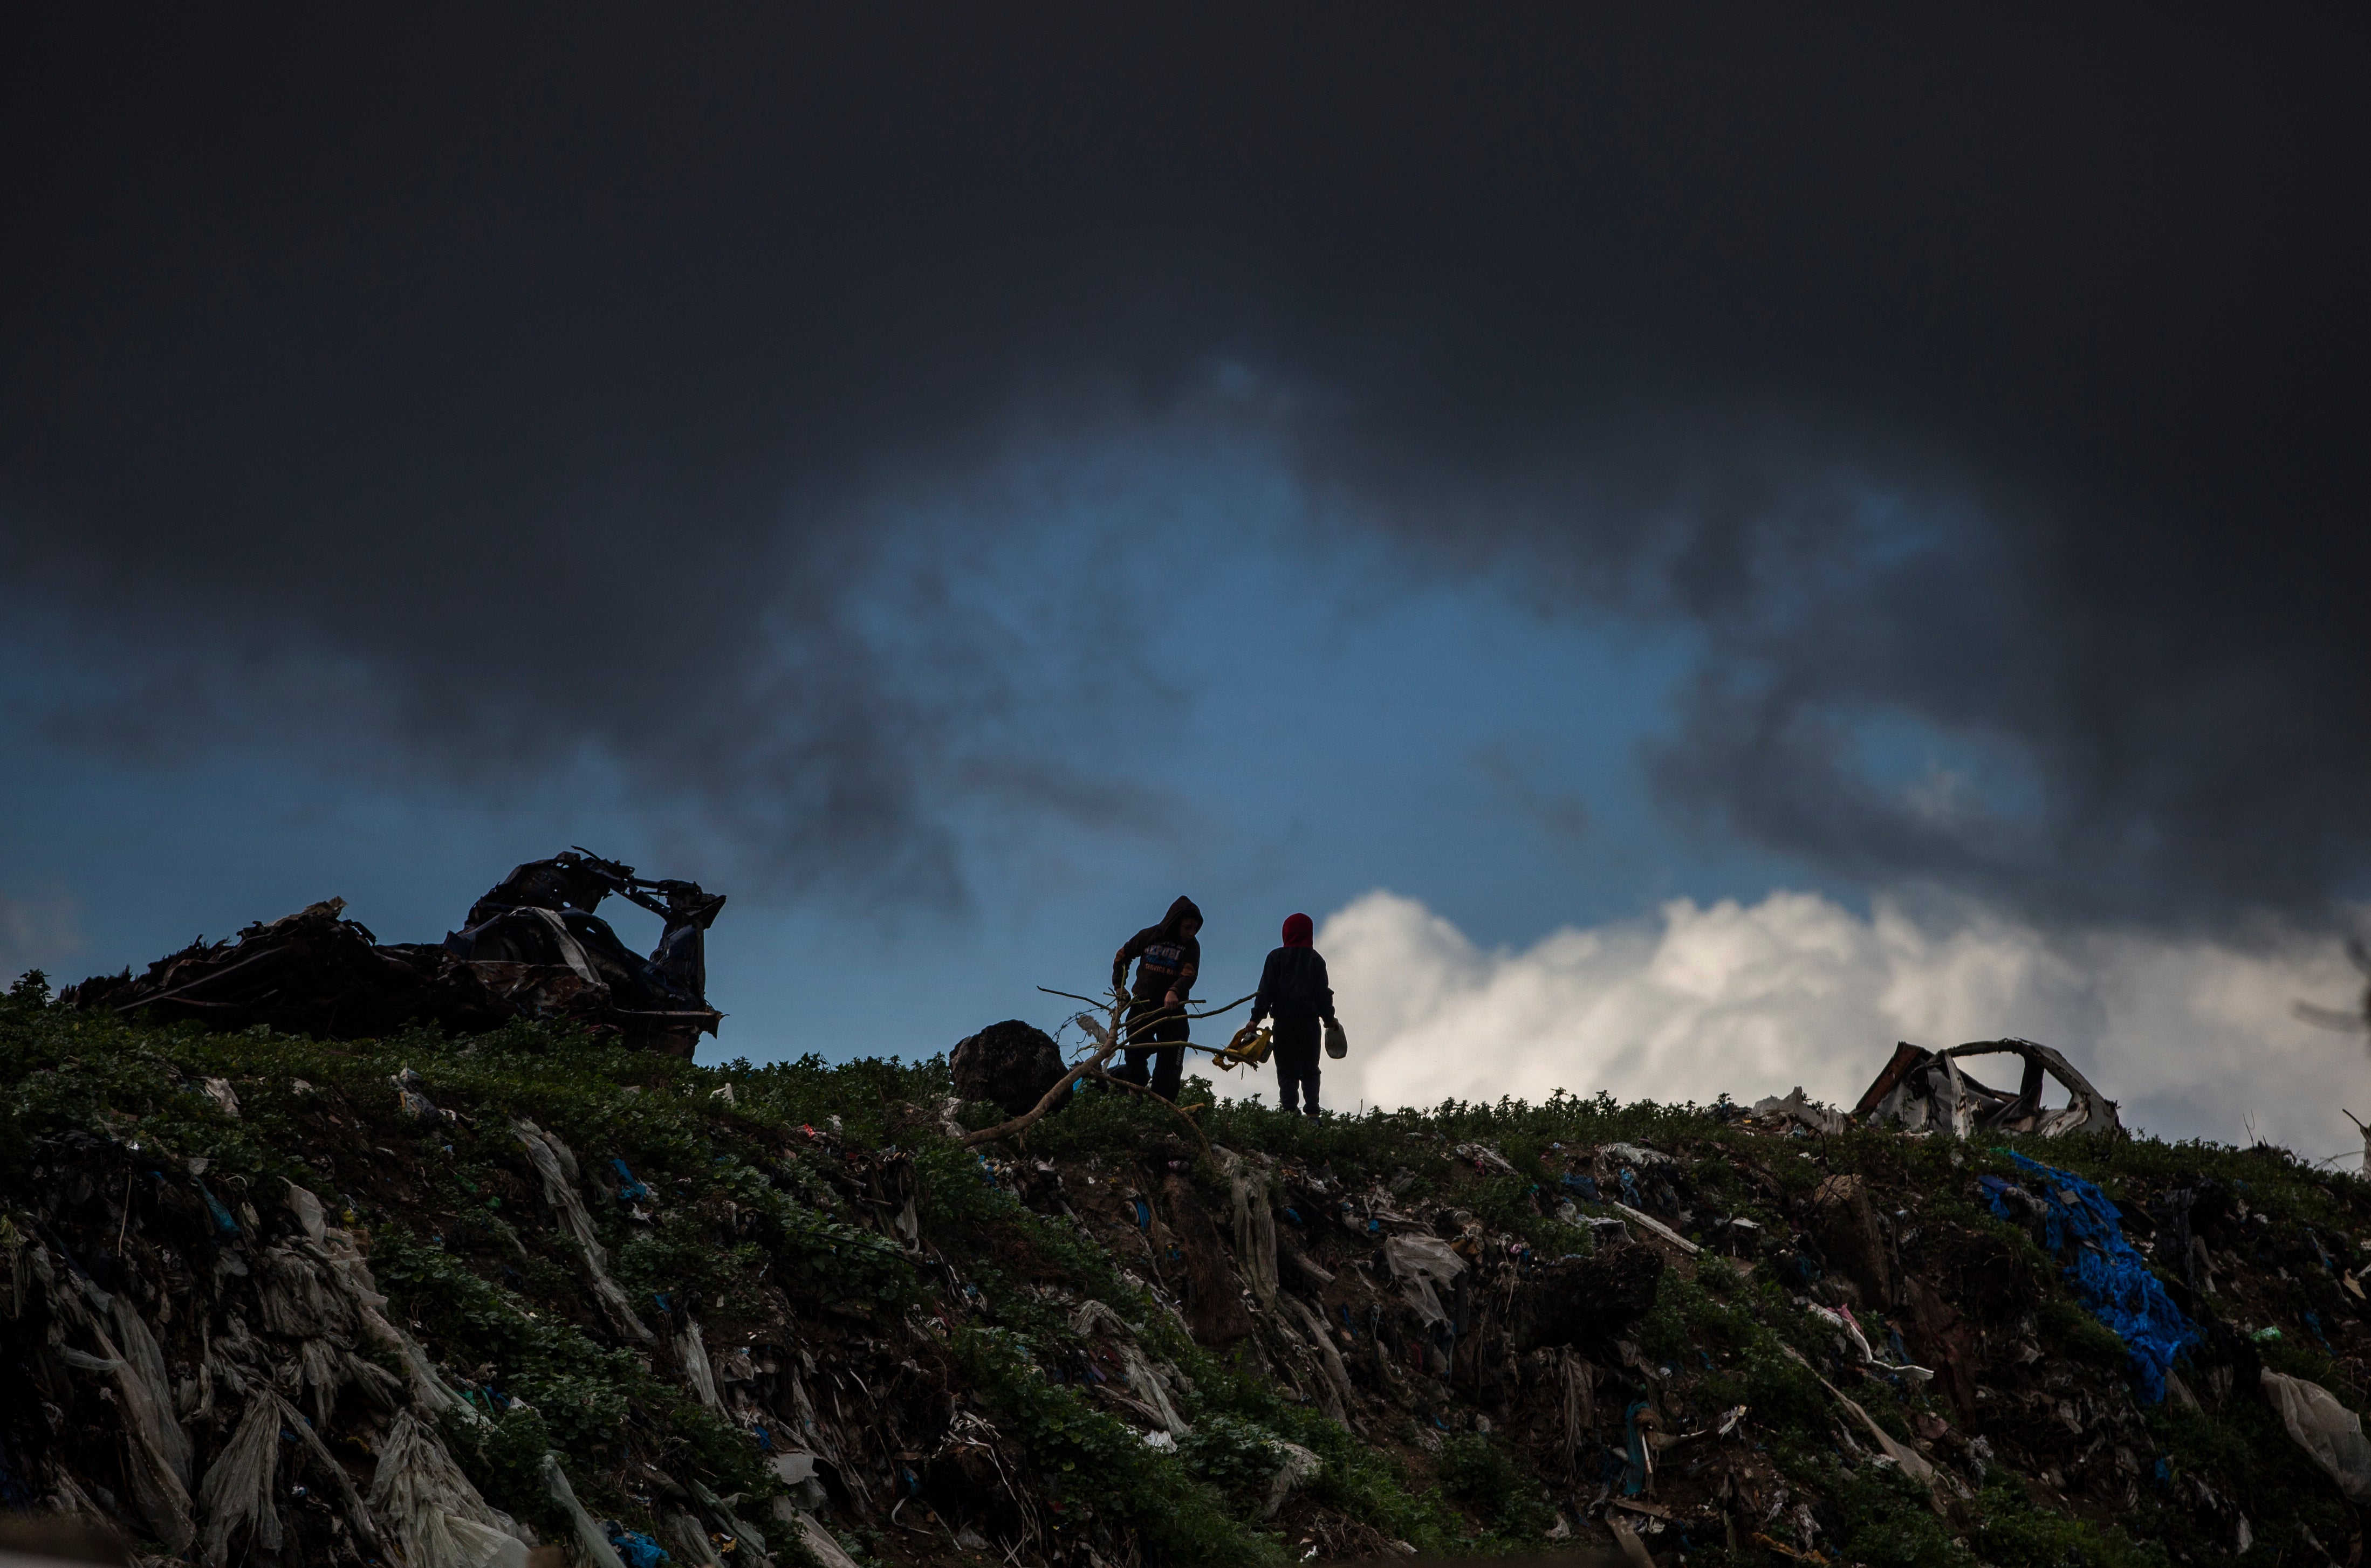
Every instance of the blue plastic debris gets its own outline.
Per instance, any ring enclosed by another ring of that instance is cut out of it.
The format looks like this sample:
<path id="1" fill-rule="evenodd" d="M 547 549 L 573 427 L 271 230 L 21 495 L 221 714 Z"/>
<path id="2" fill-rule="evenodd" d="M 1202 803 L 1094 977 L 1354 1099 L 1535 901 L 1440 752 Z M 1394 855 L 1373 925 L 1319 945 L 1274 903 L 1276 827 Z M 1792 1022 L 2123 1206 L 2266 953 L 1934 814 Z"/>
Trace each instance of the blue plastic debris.
<path id="1" fill-rule="evenodd" d="M 196 1186 L 206 1205 L 218 1233 L 226 1238 L 236 1239 L 239 1233 L 237 1222 L 226 1207 L 217 1200 L 202 1182 L 197 1182 Z"/>
<path id="2" fill-rule="evenodd" d="M 670 1561 L 669 1555 L 651 1536 L 625 1529 L 614 1521 L 604 1521 L 604 1528 L 611 1545 L 629 1568 L 657 1568 Z"/>
<path id="3" fill-rule="evenodd" d="M 1140 1198 L 1132 1200 L 1136 1217 L 1136 1221 L 1140 1230 L 1149 1230 L 1151 1216 L 1148 1202 Z"/>
<path id="4" fill-rule="evenodd" d="M 2307 1310 L 2303 1315 L 2304 1322 L 2326 1353 L 2335 1355 L 2324 1335 L 2322 1326 L 2317 1311 Z"/>
<path id="5" fill-rule="evenodd" d="M 2001 1150 L 2035 1182 L 2044 1211 L 2045 1246 L 2055 1253 L 2072 1240 L 2076 1249 L 2075 1262 L 2065 1270 L 2088 1310 L 2123 1341 L 2146 1403 L 2161 1403 L 2166 1395 L 2166 1376 L 2177 1355 L 2202 1337 L 2199 1330 L 2177 1309 L 2141 1255 L 2122 1234 L 2120 1210 L 2099 1188 L 2080 1178 L 2011 1151 Z M 2004 1219 L 2015 1219 L 1997 1178 L 1986 1178 L 1984 1186 L 1994 1213 Z"/>
<path id="6" fill-rule="evenodd" d="M 773 1445 L 769 1431 L 761 1424 L 751 1428 L 755 1441 L 761 1451 L 772 1452 Z"/>
<path id="7" fill-rule="evenodd" d="M 1635 1174 L 1632 1170 L 1625 1168 L 1620 1171 L 1620 1184 L 1625 1199 L 1633 1207 L 1641 1206 L 1641 1200 L 1637 1190 Z"/>
<path id="8" fill-rule="evenodd" d="M 1598 1186 L 1593 1177 L 1578 1175 L 1568 1172 L 1560 1176 L 1560 1185 L 1588 1201 L 1602 1201 Z"/>
<path id="9" fill-rule="evenodd" d="M 649 1188 L 636 1178 L 621 1158 L 611 1157 L 609 1164 L 619 1178 L 620 1185 L 618 1196 L 620 1202 L 635 1202 L 653 1199 L 654 1195 Z"/>
<path id="10" fill-rule="evenodd" d="M 1621 1483 L 1625 1496 L 1637 1496 L 1642 1490 L 1647 1475 L 1647 1458 L 1644 1440 L 1637 1424 L 1637 1417 L 1650 1407 L 1645 1401 L 1630 1404 L 1625 1417 L 1627 1460 L 1623 1471 Z"/>

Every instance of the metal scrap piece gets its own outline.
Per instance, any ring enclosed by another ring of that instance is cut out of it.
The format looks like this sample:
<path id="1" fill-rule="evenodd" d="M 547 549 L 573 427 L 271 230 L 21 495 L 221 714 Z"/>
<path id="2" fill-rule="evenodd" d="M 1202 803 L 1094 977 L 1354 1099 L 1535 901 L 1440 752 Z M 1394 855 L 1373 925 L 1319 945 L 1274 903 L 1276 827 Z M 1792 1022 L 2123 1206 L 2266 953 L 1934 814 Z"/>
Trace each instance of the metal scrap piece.
<path id="1" fill-rule="evenodd" d="M 1903 1042 L 1854 1108 L 1853 1116 L 1875 1124 L 1897 1126 L 1905 1131 L 1931 1130 L 1966 1138 L 1979 1132 L 2051 1136 L 2079 1133 L 2122 1133 L 2117 1103 L 2104 1096 L 2056 1049 L 2026 1040 L 2008 1038 L 1965 1043 L 1938 1052 Z M 1969 1076 L 1960 1066 L 1963 1058 L 1997 1055 L 2016 1055 L 2024 1063 L 2019 1087 L 2014 1093 L 1991 1088 Z M 2046 1082 L 2054 1078 L 2070 1095 L 2068 1105 L 2045 1111 L 2041 1103 Z"/>

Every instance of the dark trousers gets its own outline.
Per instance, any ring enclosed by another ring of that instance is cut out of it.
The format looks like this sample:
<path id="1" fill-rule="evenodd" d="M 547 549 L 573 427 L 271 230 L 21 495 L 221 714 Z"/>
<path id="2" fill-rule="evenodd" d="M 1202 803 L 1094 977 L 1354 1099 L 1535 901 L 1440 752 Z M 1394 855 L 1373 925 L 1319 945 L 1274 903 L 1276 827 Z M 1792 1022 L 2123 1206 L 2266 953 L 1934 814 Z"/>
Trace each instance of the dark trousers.
<path id="1" fill-rule="evenodd" d="M 1296 1110 L 1296 1099 L 1302 1099 L 1306 1115 L 1318 1115 L 1322 1019 L 1313 1016 L 1276 1019 L 1273 1028 L 1272 1056 L 1278 1068 L 1280 1107 L 1287 1111 Z"/>
<path id="2" fill-rule="evenodd" d="M 1111 1071 L 1114 1078 L 1140 1086 L 1150 1083 L 1151 1092 L 1174 1102 L 1181 1088 L 1184 1050 L 1180 1044 L 1160 1048 L 1131 1045 L 1123 1049 L 1123 1065 Z M 1125 1037 L 1130 1041 L 1185 1042 L 1189 1038 L 1189 1021 L 1180 1013 L 1168 1012 L 1158 1000 L 1139 1002 L 1129 1009 L 1124 1027 Z M 1153 1063 L 1148 1071 L 1148 1058 Z"/>

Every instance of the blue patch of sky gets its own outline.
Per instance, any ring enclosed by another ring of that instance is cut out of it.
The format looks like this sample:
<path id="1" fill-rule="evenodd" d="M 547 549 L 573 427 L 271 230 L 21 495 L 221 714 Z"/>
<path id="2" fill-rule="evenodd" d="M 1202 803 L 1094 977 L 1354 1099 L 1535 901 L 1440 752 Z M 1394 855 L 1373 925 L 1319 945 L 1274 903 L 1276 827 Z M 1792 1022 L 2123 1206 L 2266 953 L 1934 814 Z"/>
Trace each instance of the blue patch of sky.
<path id="1" fill-rule="evenodd" d="M 1808 878 L 1773 857 L 1680 837 L 1659 814 L 1634 758 L 1637 743 L 1667 723 L 1669 692 L 1703 649 L 1685 628 L 1517 610 L 1488 573 L 1412 582 L 1382 546 L 1353 532 L 1312 527 L 1292 479 L 1257 449 L 1120 438 L 1093 452 L 1039 451 L 989 483 L 907 498 L 855 619 L 884 648 L 967 628 L 950 697 L 984 749 L 1124 785 L 1113 817 L 1014 814 L 1009 790 L 966 790 L 960 759 L 932 790 L 961 844 L 971 904 L 961 915 L 879 917 L 745 895 L 724 862 L 708 881 L 736 897 L 711 936 L 711 996 L 732 1017 L 702 1058 L 936 1053 L 984 1023 L 1013 1015 L 1051 1026 L 1068 1009 L 1035 989 L 1100 986 L 1117 942 L 1186 891 L 1209 912 L 1203 996 L 1224 1000 L 1250 988 L 1284 914 L 1324 915 L 1377 887 L 1422 899 L 1485 946 L 1526 945 L 1560 926 L 1630 917 L 1671 896 L 1753 898 Z M 336 894 L 385 940 L 435 940 L 509 865 L 579 842 L 667 873 L 657 848 L 691 826 L 620 792 L 598 765 L 471 791 L 392 769 L 383 776 L 308 767 L 303 735 L 145 764 L 44 739 L 32 695 L 73 661 L 54 641 L 17 661 L 18 699 L 0 710 L 0 890 L 58 886 L 77 905 L 82 949 L 52 957 L 64 974 L 116 968 Z M 1963 754 L 1943 739 L 1875 723 L 1864 732 L 1872 766 L 1902 774 Z M 633 946 L 655 941 L 656 921 L 612 900 L 612 920 Z"/>

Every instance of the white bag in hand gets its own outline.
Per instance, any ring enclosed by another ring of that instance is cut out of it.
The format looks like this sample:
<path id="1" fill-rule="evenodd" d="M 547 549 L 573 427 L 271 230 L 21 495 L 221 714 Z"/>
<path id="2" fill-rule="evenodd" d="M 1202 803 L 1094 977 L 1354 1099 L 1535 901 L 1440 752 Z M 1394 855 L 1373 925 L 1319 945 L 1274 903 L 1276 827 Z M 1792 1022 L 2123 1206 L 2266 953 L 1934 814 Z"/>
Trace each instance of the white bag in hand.
<path id="1" fill-rule="evenodd" d="M 1324 1024 L 1324 1048 L 1328 1057 L 1338 1060 L 1346 1056 L 1348 1049 L 1346 1032 L 1336 1020 L 1327 1020 Z"/>

